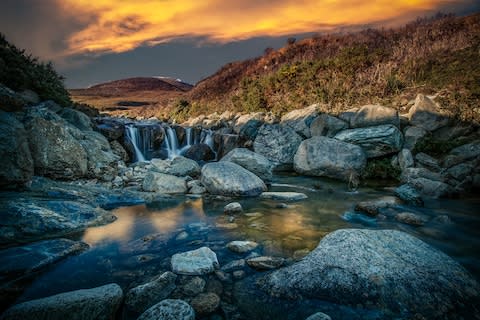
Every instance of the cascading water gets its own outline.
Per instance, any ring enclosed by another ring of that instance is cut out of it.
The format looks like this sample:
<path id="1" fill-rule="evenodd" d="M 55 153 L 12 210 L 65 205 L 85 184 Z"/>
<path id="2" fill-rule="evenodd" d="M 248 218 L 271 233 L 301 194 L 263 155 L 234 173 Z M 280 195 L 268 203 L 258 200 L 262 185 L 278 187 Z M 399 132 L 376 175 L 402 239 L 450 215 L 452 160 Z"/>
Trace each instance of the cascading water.
<path id="1" fill-rule="evenodd" d="M 141 139 L 140 138 L 139 129 L 133 125 L 127 125 L 126 128 L 126 135 L 129 140 L 131 143 L 134 149 L 135 155 L 135 160 L 139 162 L 145 161 L 145 158 L 142 152 L 139 147 L 142 143 Z"/>
<path id="2" fill-rule="evenodd" d="M 178 139 L 175 131 L 171 127 L 167 127 L 166 130 L 166 135 L 165 139 L 167 150 L 169 160 L 170 159 L 172 159 L 180 154 L 180 151 L 178 147 Z"/>

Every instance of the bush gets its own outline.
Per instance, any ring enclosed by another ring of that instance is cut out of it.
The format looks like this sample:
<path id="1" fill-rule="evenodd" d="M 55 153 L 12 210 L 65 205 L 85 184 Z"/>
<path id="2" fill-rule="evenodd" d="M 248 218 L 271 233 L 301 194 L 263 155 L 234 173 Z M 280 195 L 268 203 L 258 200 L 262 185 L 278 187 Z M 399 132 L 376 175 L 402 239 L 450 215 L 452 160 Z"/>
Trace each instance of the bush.
<path id="1" fill-rule="evenodd" d="M 64 78 L 55 71 L 51 62 L 45 63 L 41 62 L 36 58 L 26 54 L 24 50 L 19 49 L 5 39 L 4 35 L 0 33 L 0 82 L 12 89 L 18 91 L 29 89 L 35 91 L 42 100 L 52 100 L 63 106 L 67 106 L 72 103 L 68 92 L 65 88 L 63 82 Z"/>

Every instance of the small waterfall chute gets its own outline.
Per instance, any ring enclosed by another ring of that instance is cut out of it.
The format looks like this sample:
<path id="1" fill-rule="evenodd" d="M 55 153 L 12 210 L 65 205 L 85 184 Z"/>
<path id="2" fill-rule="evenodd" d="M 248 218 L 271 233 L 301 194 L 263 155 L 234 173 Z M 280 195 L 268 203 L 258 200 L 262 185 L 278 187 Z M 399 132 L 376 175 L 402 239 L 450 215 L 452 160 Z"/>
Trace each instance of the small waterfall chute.
<path id="1" fill-rule="evenodd" d="M 126 135 L 132 145 L 134 149 L 135 155 L 135 160 L 139 162 L 141 162 L 145 161 L 145 157 L 141 150 L 139 146 L 142 145 L 142 140 L 139 133 L 139 129 L 133 125 L 127 125 L 126 128 Z"/>

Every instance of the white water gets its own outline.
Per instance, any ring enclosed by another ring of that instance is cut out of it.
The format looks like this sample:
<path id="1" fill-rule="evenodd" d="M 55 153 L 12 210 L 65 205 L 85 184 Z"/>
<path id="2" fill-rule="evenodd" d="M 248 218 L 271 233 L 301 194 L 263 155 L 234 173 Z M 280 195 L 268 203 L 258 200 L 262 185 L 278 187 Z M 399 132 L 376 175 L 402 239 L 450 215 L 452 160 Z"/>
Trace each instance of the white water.
<path id="1" fill-rule="evenodd" d="M 165 138 L 168 155 L 169 160 L 174 158 L 180 154 L 180 151 L 178 147 L 178 139 L 176 135 L 176 132 L 170 127 L 166 127 L 166 132 L 167 134 Z"/>
<path id="2" fill-rule="evenodd" d="M 126 133 L 128 138 L 132 144 L 134 148 L 135 153 L 136 161 L 140 162 L 144 162 L 145 158 L 140 149 L 139 146 L 141 143 L 141 141 L 138 128 L 132 125 L 128 125 L 126 126 L 127 130 Z"/>

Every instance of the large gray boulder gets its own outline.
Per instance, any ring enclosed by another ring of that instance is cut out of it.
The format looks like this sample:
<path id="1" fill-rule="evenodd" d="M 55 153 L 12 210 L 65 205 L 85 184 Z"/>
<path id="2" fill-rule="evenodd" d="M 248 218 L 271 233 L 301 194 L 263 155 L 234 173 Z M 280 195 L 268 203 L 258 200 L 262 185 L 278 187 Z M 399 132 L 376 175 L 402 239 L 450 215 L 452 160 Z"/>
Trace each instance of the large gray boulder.
<path id="1" fill-rule="evenodd" d="M 172 271 L 177 274 L 190 275 L 200 275 L 207 274 L 212 272 L 219 267 L 219 265 L 216 254 L 210 248 L 206 247 L 202 247 L 191 251 L 174 254 L 171 259 L 171 263 Z"/>
<path id="2" fill-rule="evenodd" d="M 314 119 L 310 125 L 311 136 L 323 136 L 332 137 L 341 130 L 348 129 L 348 123 L 342 120 L 330 115 L 326 114 L 322 114 Z"/>
<path id="3" fill-rule="evenodd" d="M 408 115 L 409 120 L 411 125 L 420 127 L 428 131 L 433 131 L 442 127 L 448 125 L 449 121 L 447 116 L 441 112 L 436 104 L 429 98 L 422 94 L 418 94 L 415 100 L 415 104 L 410 108 Z"/>
<path id="4" fill-rule="evenodd" d="M 237 164 L 241 166 L 249 171 L 253 173 L 266 182 L 270 182 L 272 179 L 272 173 L 273 165 L 267 158 L 260 154 L 251 151 L 245 148 L 237 148 L 232 150 L 220 160 L 225 161 L 229 161 Z"/>
<path id="5" fill-rule="evenodd" d="M 117 174 L 117 162 L 121 159 L 112 150 L 109 142 L 103 135 L 95 131 L 85 131 L 82 136 L 78 140 L 85 151 L 87 156 L 87 176 L 93 178 L 98 178 L 105 181 L 111 181 Z"/>
<path id="6" fill-rule="evenodd" d="M 369 158 L 378 157 L 398 152 L 402 148 L 403 142 L 403 137 L 401 132 L 395 125 L 381 125 L 379 126 L 344 130 L 335 135 L 335 139 L 361 146 L 365 152 L 366 156 Z"/>
<path id="7" fill-rule="evenodd" d="M 288 127 L 276 124 L 274 125 L 266 124 L 259 128 L 259 131 L 253 145 L 255 152 L 261 154 L 274 163 L 274 170 L 291 170 L 293 163 L 293 157 L 303 139 L 292 129 Z"/>
<path id="8" fill-rule="evenodd" d="M 208 163 L 202 168 L 201 175 L 201 182 L 211 194 L 234 196 L 257 196 L 268 189 L 261 179 L 253 173 L 234 163 L 227 161 L 221 161 L 216 163 Z"/>
<path id="9" fill-rule="evenodd" d="M 73 179 L 85 176 L 87 172 L 87 154 L 84 148 L 77 138 L 82 136 L 81 131 L 74 127 L 68 124 L 64 120 L 54 113 L 46 109 L 40 108 L 34 108 L 29 111 L 25 125 L 27 133 L 30 149 L 34 163 L 35 170 L 35 174 L 42 175 L 54 178 L 67 179 Z"/>
<path id="10" fill-rule="evenodd" d="M 186 181 L 186 177 L 179 177 L 172 175 L 155 172 L 148 172 L 145 176 L 142 185 L 142 189 L 145 191 L 161 193 L 168 194 L 173 194 L 186 193 L 188 190 Z"/>
<path id="11" fill-rule="evenodd" d="M 415 126 L 410 126 L 405 129 L 404 134 L 404 148 L 408 149 L 413 150 L 418 142 L 427 134 L 427 131 L 421 127 Z"/>
<path id="12" fill-rule="evenodd" d="M 361 147 L 334 139 L 320 136 L 317 136 L 303 141 L 300 145 L 294 157 L 294 168 L 296 172 L 307 175 L 316 176 L 323 176 L 348 181 L 352 174 L 358 177 L 364 169 L 366 165 L 366 159 L 365 154 Z"/>
<path id="13" fill-rule="evenodd" d="M 200 167 L 196 161 L 181 156 L 176 156 L 173 160 L 165 159 L 167 160 L 156 159 L 152 159 L 151 162 L 154 167 L 154 170 L 161 173 L 183 177 L 187 176 L 196 177 L 200 175 Z"/>
<path id="14" fill-rule="evenodd" d="M 59 115 L 71 124 L 83 131 L 87 131 L 92 130 L 92 122 L 90 118 L 85 113 L 69 108 L 63 108 L 59 113 Z"/>
<path id="15" fill-rule="evenodd" d="M 238 134 L 239 134 L 244 126 L 248 123 L 253 120 L 263 121 L 265 117 L 265 114 L 261 112 L 257 112 L 255 113 L 251 113 L 239 116 L 235 121 L 233 127 L 233 131 Z"/>
<path id="16" fill-rule="evenodd" d="M 125 297 L 125 303 L 128 308 L 137 312 L 141 313 L 157 303 L 167 298 L 173 291 L 176 287 L 175 282 L 177 276 L 171 272 L 165 272 L 148 282 L 133 288 L 128 291 Z"/>
<path id="17" fill-rule="evenodd" d="M 0 159 L 2 159 L 2 164 L 0 167 L 0 188 L 5 187 L 14 187 L 18 185 L 23 185 L 31 180 L 34 171 L 33 160 L 30 151 L 26 132 L 22 123 L 17 120 L 14 115 L 0 110 Z"/>
<path id="18" fill-rule="evenodd" d="M 379 105 L 365 105 L 358 110 L 350 121 L 350 126 L 353 128 L 367 127 L 374 126 L 389 124 L 399 127 L 400 123 L 398 111 L 392 108 L 386 107 Z"/>
<path id="19" fill-rule="evenodd" d="M 294 299 L 318 299 L 345 305 L 370 305 L 388 309 L 405 317 L 422 316 L 429 319 L 449 318 L 449 316 L 463 312 L 473 318 L 478 317 L 478 302 L 480 298 L 480 286 L 465 269 L 451 258 L 418 239 L 403 232 L 391 230 L 369 230 L 345 229 L 335 231 L 322 239 L 316 249 L 299 262 L 285 268 L 272 272 L 258 280 L 260 287 L 271 295 Z"/>
<path id="20" fill-rule="evenodd" d="M 189 304 L 182 300 L 176 299 L 167 299 L 158 303 L 150 308 L 141 315 L 137 320 L 195 320 L 195 311 Z"/>
<path id="21" fill-rule="evenodd" d="M 79 320 L 109 320 L 114 319 L 117 310 L 123 298 L 123 293 L 121 288 L 116 284 L 109 284 L 96 288 L 79 290 L 63 293 L 48 297 L 25 302 L 14 306 L 7 310 L 1 317 L 2 320 L 15 320 L 19 319 L 32 320 L 62 320 L 66 319 Z"/>
<path id="22" fill-rule="evenodd" d="M 318 104 L 315 104 L 308 107 L 301 109 L 294 110 L 283 115 L 280 123 L 289 127 L 293 129 L 297 133 L 301 136 L 305 138 L 310 138 L 312 135 L 310 131 L 310 126 L 312 122 L 318 115 Z"/>

